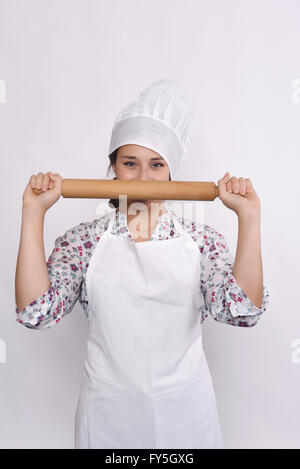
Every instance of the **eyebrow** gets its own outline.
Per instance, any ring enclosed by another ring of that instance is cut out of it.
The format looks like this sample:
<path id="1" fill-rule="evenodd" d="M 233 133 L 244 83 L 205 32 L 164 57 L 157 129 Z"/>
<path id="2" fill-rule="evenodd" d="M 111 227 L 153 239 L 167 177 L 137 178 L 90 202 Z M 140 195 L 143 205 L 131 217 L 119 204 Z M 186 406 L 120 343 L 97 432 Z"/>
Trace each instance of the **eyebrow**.
<path id="1" fill-rule="evenodd" d="M 121 157 L 121 158 L 136 159 L 138 159 L 134 156 L 130 156 L 124 155 L 122 156 Z M 151 161 L 156 160 L 163 160 L 163 158 L 161 157 L 155 157 L 150 159 Z"/>

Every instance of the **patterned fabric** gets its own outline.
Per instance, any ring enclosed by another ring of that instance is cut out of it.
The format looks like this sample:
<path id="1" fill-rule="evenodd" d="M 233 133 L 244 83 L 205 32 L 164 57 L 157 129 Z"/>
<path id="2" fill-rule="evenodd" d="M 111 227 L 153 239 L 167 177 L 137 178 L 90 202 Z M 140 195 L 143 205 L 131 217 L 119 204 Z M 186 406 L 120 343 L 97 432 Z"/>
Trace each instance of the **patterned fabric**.
<path id="1" fill-rule="evenodd" d="M 28 328 L 43 329 L 50 328 L 60 321 L 62 317 L 71 312 L 78 299 L 87 318 L 89 318 L 89 308 L 86 287 L 86 274 L 92 254 L 103 233 L 108 227 L 110 212 L 92 221 L 84 222 L 68 230 L 61 236 L 56 239 L 54 248 L 47 262 L 50 281 L 50 288 L 19 312 L 16 306 L 16 320 Z M 200 287 L 205 300 L 205 308 L 201 312 L 201 325 L 209 314 L 214 320 L 236 326 L 251 327 L 255 325 L 265 310 L 268 303 L 269 292 L 264 285 L 263 290 L 263 299 L 261 308 L 257 308 L 238 285 L 232 273 L 234 259 L 228 247 L 224 236 L 211 227 L 205 224 L 196 224 L 189 218 L 176 216 L 183 229 L 190 234 L 199 247 L 201 259 Z M 179 235 L 168 212 L 161 215 L 150 240 L 166 240 Z M 126 216 L 116 211 L 111 233 L 121 236 L 134 243 L 126 222 Z"/>

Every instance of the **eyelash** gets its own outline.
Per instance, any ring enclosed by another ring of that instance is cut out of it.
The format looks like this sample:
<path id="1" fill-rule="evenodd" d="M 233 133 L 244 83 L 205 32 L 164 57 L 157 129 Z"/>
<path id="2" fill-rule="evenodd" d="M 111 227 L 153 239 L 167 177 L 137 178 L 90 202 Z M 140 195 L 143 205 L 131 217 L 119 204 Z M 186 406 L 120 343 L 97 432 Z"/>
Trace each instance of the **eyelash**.
<path id="1" fill-rule="evenodd" d="M 158 164 L 162 167 L 164 167 L 164 164 L 158 162 L 153 164 Z M 125 162 L 124 164 L 126 167 L 128 163 L 132 163 L 135 164 L 132 162 Z"/>

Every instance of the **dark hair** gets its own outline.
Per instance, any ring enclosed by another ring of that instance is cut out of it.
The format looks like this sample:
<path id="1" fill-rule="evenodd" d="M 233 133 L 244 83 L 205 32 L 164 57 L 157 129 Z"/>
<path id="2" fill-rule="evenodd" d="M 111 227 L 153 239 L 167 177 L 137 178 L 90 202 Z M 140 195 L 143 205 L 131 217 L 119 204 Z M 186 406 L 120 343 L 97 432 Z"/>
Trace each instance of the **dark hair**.
<path id="1" fill-rule="evenodd" d="M 109 156 L 110 162 L 110 164 L 107 170 L 107 177 L 110 169 L 111 169 L 112 165 L 114 165 L 116 164 L 118 149 L 120 148 L 118 148 L 112 152 Z M 119 206 L 119 199 L 110 199 L 109 202 L 108 202 L 112 209 L 113 207 L 118 208 Z M 169 174 L 169 179 L 171 182 L 171 177 Z M 113 179 L 117 179 L 115 176 Z"/>

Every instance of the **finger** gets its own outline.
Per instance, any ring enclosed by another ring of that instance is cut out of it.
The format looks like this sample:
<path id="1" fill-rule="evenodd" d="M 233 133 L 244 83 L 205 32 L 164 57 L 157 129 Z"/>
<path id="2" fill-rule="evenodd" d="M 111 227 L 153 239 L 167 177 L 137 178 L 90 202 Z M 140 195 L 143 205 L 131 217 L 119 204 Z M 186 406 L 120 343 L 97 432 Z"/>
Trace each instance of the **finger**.
<path id="1" fill-rule="evenodd" d="M 52 173 L 50 170 L 48 173 L 50 182 L 49 183 L 49 188 L 51 189 L 55 188 L 57 183 L 58 179 L 57 175 Z"/>
<path id="2" fill-rule="evenodd" d="M 58 186 L 60 180 L 62 180 L 62 176 L 60 174 L 51 172 L 52 171 L 48 171 L 49 183 L 49 189 L 52 189 L 60 186 Z"/>
<path id="3" fill-rule="evenodd" d="M 54 184 L 53 181 L 50 180 L 49 183 L 49 189 L 53 189 L 54 188 Z"/>
<path id="4" fill-rule="evenodd" d="M 41 188 L 43 176 L 44 176 L 44 173 L 40 172 L 39 172 L 36 177 L 36 186 L 39 190 Z"/>
<path id="5" fill-rule="evenodd" d="M 247 193 L 251 192 L 253 188 L 251 180 L 248 178 L 245 179 L 247 188 Z"/>
<path id="6" fill-rule="evenodd" d="M 240 193 L 241 195 L 245 195 L 246 193 L 246 182 L 244 178 L 240 177 L 239 179 Z"/>
<path id="7" fill-rule="evenodd" d="M 45 191 L 49 188 L 48 187 L 49 179 L 47 174 L 48 173 L 44 174 L 41 185 L 42 190 Z"/>
<path id="8" fill-rule="evenodd" d="M 223 186 L 228 182 L 230 175 L 227 171 L 225 174 L 218 182 L 220 182 Z"/>
<path id="9" fill-rule="evenodd" d="M 237 178 L 233 176 L 231 178 L 232 185 L 232 189 L 233 193 L 238 193 L 239 191 L 239 182 Z"/>
<path id="10" fill-rule="evenodd" d="M 219 194 L 222 196 L 220 197 L 224 196 L 224 195 L 226 191 L 226 185 L 228 181 L 230 176 L 229 172 L 226 172 L 224 176 L 219 180 L 218 181 L 218 186 Z"/>
<path id="11" fill-rule="evenodd" d="M 29 183 L 32 189 L 34 189 L 36 186 L 36 176 L 34 175 L 33 174 L 30 178 Z"/>
<path id="12" fill-rule="evenodd" d="M 232 192 L 232 184 L 230 180 L 226 185 L 226 188 L 228 192 Z"/>
<path id="13" fill-rule="evenodd" d="M 49 176 L 50 180 L 51 180 L 55 183 L 61 179 L 62 179 L 61 175 L 57 173 L 53 173 L 50 171 L 48 172 Z"/>

